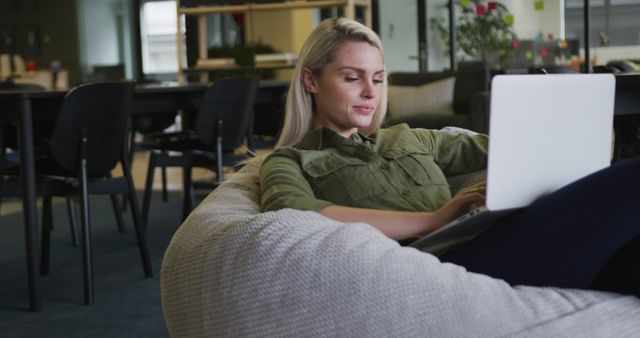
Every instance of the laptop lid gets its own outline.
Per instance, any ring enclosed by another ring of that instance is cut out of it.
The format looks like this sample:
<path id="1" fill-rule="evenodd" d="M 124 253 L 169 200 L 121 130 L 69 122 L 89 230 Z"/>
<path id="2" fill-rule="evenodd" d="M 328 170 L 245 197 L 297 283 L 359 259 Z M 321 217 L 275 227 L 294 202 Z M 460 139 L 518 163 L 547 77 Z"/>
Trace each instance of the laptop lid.
<path id="1" fill-rule="evenodd" d="M 615 77 L 611 74 L 552 74 L 548 75 L 502 75 L 493 77 L 491 95 L 486 207 L 490 210 L 501 210 L 527 206 L 536 199 L 552 192 L 569 183 L 609 165 L 611 160 L 613 115 L 615 88 Z"/>

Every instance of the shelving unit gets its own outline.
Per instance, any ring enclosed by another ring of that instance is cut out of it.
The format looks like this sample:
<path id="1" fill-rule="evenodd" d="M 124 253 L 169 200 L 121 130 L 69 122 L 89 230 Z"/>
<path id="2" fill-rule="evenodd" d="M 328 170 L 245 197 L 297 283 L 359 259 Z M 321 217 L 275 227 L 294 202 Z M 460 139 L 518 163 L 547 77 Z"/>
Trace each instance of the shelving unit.
<path id="1" fill-rule="evenodd" d="M 201 82 L 208 82 L 207 72 L 217 70 L 227 70 L 241 68 L 241 66 L 200 66 L 196 68 L 183 69 L 181 65 L 183 64 L 183 36 L 181 33 L 182 22 L 181 15 L 197 15 L 199 41 L 198 42 L 198 58 L 206 64 L 208 59 L 207 50 L 207 14 L 236 13 L 245 13 L 247 18 L 251 18 L 251 12 L 283 10 L 306 9 L 340 7 L 344 7 L 344 16 L 351 19 L 355 18 L 356 7 L 361 6 L 364 10 L 364 24 L 371 27 L 371 0 L 306 0 L 266 3 L 249 3 L 238 5 L 206 5 L 190 7 L 181 7 L 181 0 L 176 0 L 177 14 L 177 29 L 178 70 L 177 79 L 179 83 L 184 83 L 185 79 L 184 75 L 185 71 L 194 72 L 200 72 L 200 78 Z M 281 68 L 290 68 L 292 65 L 286 65 Z"/>

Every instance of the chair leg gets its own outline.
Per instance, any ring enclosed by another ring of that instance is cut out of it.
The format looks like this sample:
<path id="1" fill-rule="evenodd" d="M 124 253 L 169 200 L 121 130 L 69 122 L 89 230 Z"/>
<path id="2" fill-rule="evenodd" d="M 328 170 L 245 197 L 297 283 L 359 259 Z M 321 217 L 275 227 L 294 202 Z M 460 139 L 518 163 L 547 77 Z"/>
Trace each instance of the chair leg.
<path id="1" fill-rule="evenodd" d="M 81 235 L 82 249 L 83 269 L 84 297 L 85 305 L 93 305 L 94 299 L 93 278 L 91 244 L 91 237 L 89 221 L 89 205 L 87 181 L 86 160 L 82 159 L 80 178 L 81 202 Z"/>
<path id="2" fill-rule="evenodd" d="M 192 210 L 195 203 L 195 197 L 193 189 L 192 180 L 192 171 L 190 158 L 190 154 L 186 153 L 184 155 L 186 160 L 183 166 L 183 190 L 184 194 L 183 199 L 183 220 L 186 219 Z"/>
<path id="3" fill-rule="evenodd" d="M 4 178 L 1 172 L 0 175 L 0 211 L 1 213 L 2 199 L 1 197 L 4 196 L 3 190 L 3 186 Z M 0 166 L 4 165 L 1 162 L 0 161 Z"/>
<path id="4" fill-rule="evenodd" d="M 2 135 L 0 133 L 0 197 L 4 196 L 3 195 L 2 190 L 3 192 L 4 173 L 4 169 L 6 158 L 6 149 L 4 146 Z M 2 202 L 2 198 L 0 198 L 0 212 L 1 210 Z"/>
<path id="5" fill-rule="evenodd" d="M 223 182 L 224 178 L 223 165 L 223 159 L 221 139 L 219 136 L 216 143 L 216 175 L 217 185 L 219 185 Z"/>
<path id="6" fill-rule="evenodd" d="M 67 197 L 66 201 L 68 213 L 70 229 L 72 244 L 75 248 L 79 245 L 78 241 L 79 242 L 77 230 L 77 223 L 78 225 L 76 206 L 75 202 L 71 199 Z"/>
<path id="7" fill-rule="evenodd" d="M 141 219 L 139 211 L 139 207 L 134 186 L 129 164 L 125 159 L 122 164 L 123 169 L 123 173 L 126 178 L 128 193 L 128 199 L 130 203 L 130 207 L 135 229 L 137 241 L 143 265 L 145 277 L 152 277 L 153 273 L 149 253 L 148 246 L 145 233 L 144 224 Z"/>
<path id="8" fill-rule="evenodd" d="M 110 197 L 113 208 L 116 218 L 116 220 L 119 232 L 125 232 L 125 228 L 124 221 L 122 215 L 122 209 L 119 207 L 118 202 L 119 202 L 117 194 L 110 194 Z M 126 201 L 126 195 L 123 200 Z"/>
<path id="9" fill-rule="evenodd" d="M 161 166 L 162 184 L 162 194 L 163 202 L 167 202 L 168 200 L 167 178 L 168 176 L 167 171 L 167 167 L 165 166 Z M 167 157 L 169 156 L 169 152 L 167 150 L 163 150 L 162 153 L 163 157 Z"/>
<path id="10" fill-rule="evenodd" d="M 167 202 L 168 200 L 167 180 L 167 170 L 166 166 L 162 166 L 161 168 L 162 186 L 162 194 L 163 202 Z"/>
<path id="11" fill-rule="evenodd" d="M 128 158 L 130 163 L 134 162 L 133 161 L 134 154 L 135 150 L 135 138 L 136 132 L 132 127 L 130 134 L 128 138 L 129 144 L 129 150 L 127 153 Z M 127 208 L 127 196 L 123 195 L 122 203 L 121 208 L 122 211 L 125 212 Z"/>
<path id="12" fill-rule="evenodd" d="M 143 199 L 142 214 L 142 223 L 143 229 L 145 233 L 148 225 L 148 217 L 149 213 L 152 190 L 153 181 L 157 158 L 157 154 L 152 151 L 150 154 L 146 179 Z"/>
<path id="13" fill-rule="evenodd" d="M 43 196 L 43 207 L 42 211 L 43 217 L 42 229 L 41 248 L 41 262 L 40 271 L 41 275 L 48 275 L 49 271 L 50 263 L 50 246 L 52 226 L 52 196 Z"/>
<path id="14" fill-rule="evenodd" d="M 120 209 L 122 212 L 126 212 L 127 208 L 127 198 L 124 194 L 121 202 Z"/>

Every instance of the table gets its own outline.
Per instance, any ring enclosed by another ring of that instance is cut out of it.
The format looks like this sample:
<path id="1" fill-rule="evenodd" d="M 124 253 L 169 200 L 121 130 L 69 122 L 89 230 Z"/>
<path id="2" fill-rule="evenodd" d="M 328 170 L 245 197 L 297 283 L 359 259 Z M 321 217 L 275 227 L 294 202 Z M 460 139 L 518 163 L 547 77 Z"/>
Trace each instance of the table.
<path id="1" fill-rule="evenodd" d="M 42 91 L 36 92 L 0 91 L 0 123 L 14 123 L 18 125 L 18 146 L 20 150 L 21 180 L 23 212 L 27 266 L 29 305 L 30 311 L 39 311 L 42 307 L 39 286 L 37 240 L 38 242 L 37 225 L 36 184 L 35 175 L 33 132 L 34 117 L 54 121 L 67 91 Z M 136 86 L 133 105 L 132 114 L 142 113 L 165 112 L 171 109 L 188 111 L 197 109 L 203 94 L 207 87 L 203 84 L 191 84 L 179 85 L 175 82 L 166 84 L 143 84 Z"/>

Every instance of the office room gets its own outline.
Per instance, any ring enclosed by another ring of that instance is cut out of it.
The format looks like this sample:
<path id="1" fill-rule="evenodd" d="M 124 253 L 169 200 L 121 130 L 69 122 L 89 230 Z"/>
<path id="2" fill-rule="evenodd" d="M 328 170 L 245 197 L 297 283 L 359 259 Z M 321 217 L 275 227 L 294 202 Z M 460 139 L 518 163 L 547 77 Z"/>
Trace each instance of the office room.
<path id="1" fill-rule="evenodd" d="M 640 330 L 640 204 L 640 21 L 640 0 L 294 0 L 4 0 L 0 2 L 0 195 L 0 330 L 8 337 L 408 336 L 635 336 Z"/>

